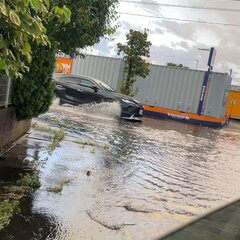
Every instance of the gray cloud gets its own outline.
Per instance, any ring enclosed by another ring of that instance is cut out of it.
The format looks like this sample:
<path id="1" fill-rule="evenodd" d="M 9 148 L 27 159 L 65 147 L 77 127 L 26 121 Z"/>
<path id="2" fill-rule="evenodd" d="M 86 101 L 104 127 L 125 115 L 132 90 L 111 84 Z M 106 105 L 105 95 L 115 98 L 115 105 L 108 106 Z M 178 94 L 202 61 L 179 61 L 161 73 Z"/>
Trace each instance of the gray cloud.
<path id="1" fill-rule="evenodd" d="M 159 6 L 155 5 L 151 5 L 151 3 L 159 3 L 156 1 L 152 0 L 148 0 L 148 2 L 147 0 L 148 4 L 137 4 L 136 6 L 139 8 L 143 9 L 146 13 L 151 14 L 156 16 L 156 12 L 158 15 L 158 16 L 162 15 L 161 12 L 161 8 Z M 144 2 L 146 3 L 146 0 L 142 0 L 139 2 Z"/>
<path id="2" fill-rule="evenodd" d="M 240 36 L 240 27 L 234 27 L 214 25 L 193 23 L 161 20 L 163 19 L 155 20 L 146 18 L 150 30 L 149 32 L 149 36 L 153 35 L 155 40 L 154 42 L 157 46 L 153 44 L 151 48 L 151 61 L 162 64 L 169 62 L 181 63 L 192 68 L 196 68 L 196 59 L 198 62 L 198 67 L 204 70 L 208 69 L 206 65 L 208 57 L 208 52 L 199 51 L 198 48 L 205 48 L 216 47 L 217 51 L 215 71 L 228 72 L 230 68 L 233 68 L 233 80 L 240 83 L 240 61 L 239 57 L 240 53 L 240 46 L 239 42 Z M 177 16 L 175 17 L 186 19 L 199 19 L 208 21 L 240 24 L 240 18 L 238 17 L 238 13 L 227 12 L 175 9 L 174 8 L 165 12 L 165 8 L 152 5 L 134 5 L 136 9 L 135 14 L 139 8 L 144 14 L 153 15 L 162 15 L 172 17 Z M 141 24 L 144 20 L 141 18 L 129 18 L 121 16 L 121 27 L 114 36 L 123 40 L 129 29 L 143 30 Z M 207 5 L 214 7 L 240 8 L 240 4 L 214 1 L 208 1 Z M 113 41 L 109 43 L 105 41 L 103 44 L 98 45 L 98 48 L 107 55 L 115 53 Z M 157 43 L 157 39 L 159 36 L 159 40 L 164 39 L 161 44 Z M 194 5 L 203 5 L 201 0 Z M 169 3 L 175 3 L 175 1 L 168 0 Z M 183 2 L 181 4 L 186 4 L 187 1 Z M 150 2 L 155 2 L 157 1 L 151 0 Z M 169 41 L 166 39 L 169 35 Z M 128 10 L 126 7 L 126 13 Z"/>

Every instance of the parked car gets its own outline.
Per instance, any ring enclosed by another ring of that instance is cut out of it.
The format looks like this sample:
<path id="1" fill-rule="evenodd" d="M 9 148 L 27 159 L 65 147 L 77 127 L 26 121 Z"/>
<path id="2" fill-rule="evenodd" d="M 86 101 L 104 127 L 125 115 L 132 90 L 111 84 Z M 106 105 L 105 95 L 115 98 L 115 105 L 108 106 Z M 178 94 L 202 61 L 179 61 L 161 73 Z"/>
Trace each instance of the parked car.
<path id="1" fill-rule="evenodd" d="M 55 90 L 56 96 L 60 98 L 60 104 L 69 103 L 67 104 L 77 105 L 95 103 L 108 102 L 112 102 L 119 101 L 121 108 L 121 118 L 128 120 L 141 121 L 143 114 L 143 106 L 139 102 L 132 98 L 128 96 L 118 93 L 112 88 L 105 83 L 101 81 L 94 78 L 84 76 L 74 75 L 54 75 L 54 79 L 56 82 L 56 86 Z"/>

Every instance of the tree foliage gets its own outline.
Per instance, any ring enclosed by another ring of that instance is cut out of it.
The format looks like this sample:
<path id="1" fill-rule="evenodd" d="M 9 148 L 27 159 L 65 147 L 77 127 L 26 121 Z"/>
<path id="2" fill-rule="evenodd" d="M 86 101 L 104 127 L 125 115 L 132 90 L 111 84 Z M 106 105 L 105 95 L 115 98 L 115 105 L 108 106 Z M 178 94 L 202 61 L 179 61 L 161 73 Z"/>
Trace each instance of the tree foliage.
<path id="1" fill-rule="evenodd" d="M 57 17 L 66 23 L 70 20 L 70 11 L 64 6 L 57 11 L 55 7 L 50 9 L 49 0 L 0 0 L 0 73 L 5 73 L 10 76 L 22 76 L 22 73 L 26 72 L 28 68 L 25 63 L 26 62 L 30 63 L 32 61 L 31 48 L 30 42 L 44 45 L 45 46 L 49 45 L 46 26 L 44 26 L 48 21 Z"/>
<path id="2" fill-rule="evenodd" d="M 51 103 L 54 96 L 54 90 L 55 86 L 52 80 L 52 73 L 54 69 L 55 63 L 55 49 L 52 45 L 51 49 L 47 46 L 40 46 L 35 43 L 32 46 L 32 54 L 33 58 L 31 63 L 28 66 L 30 70 L 27 74 L 24 74 L 23 78 L 14 79 L 13 88 L 12 101 L 15 107 L 18 120 L 26 119 L 30 119 L 38 116 L 38 115 L 47 111 Z"/>
<path id="3" fill-rule="evenodd" d="M 77 48 L 83 48 L 94 44 L 99 41 L 102 36 L 112 33 L 115 29 L 112 25 L 113 20 L 115 20 L 115 8 L 118 0 L 93 0 L 89 1 L 83 0 L 51 0 L 49 5 L 48 0 L 23 0 L 26 2 L 31 2 L 35 4 L 39 2 L 43 3 L 47 2 L 48 14 L 40 16 L 42 18 L 41 22 L 44 27 L 44 35 L 48 44 L 41 44 L 33 38 L 29 38 L 28 41 L 32 57 L 32 61 L 27 62 L 26 60 L 20 58 L 21 61 L 30 71 L 23 73 L 23 77 L 14 80 L 12 99 L 16 110 L 18 120 L 25 119 L 29 119 L 47 111 L 52 101 L 54 93 L 54 86 L 51 79 L 53 74 L 55 59 L 55 55 L 58 50 L 64 51 L 65 53 L 73 55 L 77 53 Z M 17 2 L 23 2 L 22 0 L 17 0 Z M 31 12 L 31 7 L 28 11 Z M 71 23 L 69 21 L 71 16 Z"/>
<path id="4" fill-rule="evenodd" d="M 183 65 L 184 64 L 178 64 L 169 62 L 168 64 L 167 62 L 167 66 L 172 67 L 176 67 L 188 69 L 188 67 Z"/>
<path id="5" fill-rule="evenodd" d="M 149 65 L 145 59 L 149 57 L 151 42 L 147 40 L 148 37 L 147 30 L 144 30 L 144 32 L 130 30 L 126 37 L 127 37 L 127 41 L 126 45 L 124 45 L 120 43 L 119 42 L 117 46 L 118 48 L 118 54 L 124 53 L 123 54 L 123 58 L 125 62 L 126 66 L 125 65 L 124 72 L 126 73 L 126 77 L 122 82 L 121 88 L 121 92 L 124 94 L 133 96 L 136 93 L 137 89 L 134 89 L 133 85 L 136 80 L 136 77 L 139 76 L 145 78 L 149 73 Z"/>
<path id="6" fill-rule="evenodd" d="M 89 1 L 83 0 L 53 0 L 53 5 L 57 4 L 61 7 L 65 4 L 71 11 L 72 15 L 71 18 L 71 22 L 60 28 L 56 29 L 52 29 L 54 33 L 54 39 L 57 41 L 58 45 L 57 44 L 58 49 L 65 53 L 72 55 L 76 54 L 78 48 L 81 49 L 99 42 L 101 37 L 111 34 L 116 30 L 116 26 L 114 26 L 114 22 L 117 17 L 115 9 L 119 0 L 93 0 Z"/>

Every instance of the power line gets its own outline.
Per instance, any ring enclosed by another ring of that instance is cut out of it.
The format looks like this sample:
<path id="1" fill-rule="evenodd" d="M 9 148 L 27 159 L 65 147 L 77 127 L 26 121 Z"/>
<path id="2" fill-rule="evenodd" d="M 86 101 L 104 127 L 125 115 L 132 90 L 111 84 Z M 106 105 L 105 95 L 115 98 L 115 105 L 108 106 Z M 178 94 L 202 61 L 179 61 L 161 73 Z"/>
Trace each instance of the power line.
<path id="1" fill-rule="evenodd" d="M 155 16 L 140 14 L 129 13 L 123 12 L 118 12 L 119 14 L 135 16 L 144 17 L 148 18 L 161 19 L 171 21 L 178 21 L 194 23 L 204 24 L 215 25 L 228 26 L 239 27 L 240 25 L 240 24 L 228 23 L 211 22 L 199 20 L 191 20 L 175 18 L 172 18 L 160 16 Z"/>
<path id="2" fill-rule="evenodd" d="M 236 12 L 240 12 L 240 9 L 224 8 L 209 7 L 199 6 L 180 5 L 174 4 L 168 4 L 152 2 L 141 2 L 126 0 L 120 0 L 119 2 L 131 3 L 144 5 L 161 6 L 165 7 L 182 8 L 194 9 L 203 10 L 221 11 Z"/>

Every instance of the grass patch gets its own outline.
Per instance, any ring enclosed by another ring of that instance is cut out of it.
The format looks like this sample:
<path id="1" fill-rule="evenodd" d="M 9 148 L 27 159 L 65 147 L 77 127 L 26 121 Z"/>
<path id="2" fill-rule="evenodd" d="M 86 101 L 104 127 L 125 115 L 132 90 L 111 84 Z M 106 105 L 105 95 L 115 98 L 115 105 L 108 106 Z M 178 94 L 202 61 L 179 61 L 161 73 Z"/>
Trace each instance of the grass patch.
<path id="1" fill-rule="evenodd" d="M 46 121 L 58 124 L 62 124 L 66 126 L 71 124 L 71 121 L 67 119 L 59 119 L 55 117 L 46 117 L 45 119 Z"/>
<path id="2" fill-rule="evenodd" d="M 71 181 L 72 180 L 67 180 L 60 182 L 60 184 L 54 187 L 48 188 L 47 189 L 48 192 L 57 193 L 61 193 L 63 189 L 64 186 L 68 185 Z"/>
<path id="3" fill-rule="evenodd" d="M 37 189 L 41 187 L 41 184 L 39 180 L 39 175 L 36 173 L 31 174 L 31 175 L 28 173 L 24 175 L 22 173 L 20 176 L 21 178 L 17 181 L 17 185 L 23 187 L 31 188 L 33 189 Z"/>
<path id="4" fill-rule="evenodd" d="M 63 186 L 62 185 L 58 185 L 60 186 L 52 187 L 47 189 L 48 192 L 57 193 L 58 193 L 62 192 Z"/>
<path id="5" fill-rule="evenodd" d="M 56 133 L 50 145 L 49 146 L 49 152 L 51 152 L 56 148 L 60 141 L 62 141 L 65 135 L 64 131 L 65 130 L 61 129 L 57 132 Z"/>
<path id="6" fill-rule="evenodd" d="M 103 146 L 104 150 L 109 150 L 110 148 L 110 146 L 106 144 Z"/>
<path id="7" fill-rule="evenodd" d="M 65 123 L 63 124 L 67 125 L 71 125 L 71 121 L 67 119 L 66 119 L 62 121 Z"/>
<path id="8" fill-rule="evenodd" d="M 54 132 L 54 130 L 50 127 L 43 126 L 38 124 L 37 123 L 34 127 L 34 129 L 42 132 Z"/>
<path id="9" fill-rule="evenodd" d="M 11 219 L 15 213 L 20 213 L 19 202 L 15 202 L 3 201 L 1 202 L 0 203 L 0 230 L 1 230 L 7 225 L 8 225 Z"/>
<path id="10" fill-rule="evenodd" d="M 58 124 L 62 124 L 62 121 L 59 119 L 55 117 L 46 117 L 45 120 L 49 122 L 52 122 Z"/>

